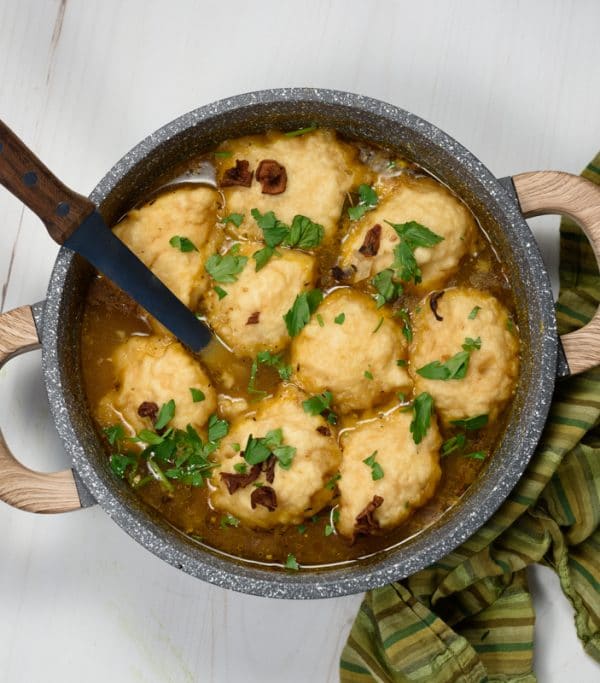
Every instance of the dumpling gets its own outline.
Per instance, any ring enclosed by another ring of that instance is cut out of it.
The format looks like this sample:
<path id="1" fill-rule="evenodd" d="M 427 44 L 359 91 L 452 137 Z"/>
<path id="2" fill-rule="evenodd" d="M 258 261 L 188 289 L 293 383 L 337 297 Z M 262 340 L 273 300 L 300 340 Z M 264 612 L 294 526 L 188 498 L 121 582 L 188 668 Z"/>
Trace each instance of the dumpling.
<path id="1" fill-rule="evenodd" d="M 436 410 L 444 423 L 485 414 L 489 415 L 489 422 L 493 422 L 512 396 L 516 386 L 519 368 L 519 340 L 508 311 L 495 297 L 488 293 L 470 288 L 452 288 L 436 294 L 435 306 L 439 320 L 435 316 L 430 304 L 432 293 L 423 301 L 413 319 L 413 341 L 410 347 L 410 371 L 414 379 L 416 393 L 427 392 L 433 397 Z M 443 363 L 463 350 L 464 343 L 471 349 L 466 376 L 461 379 L 429 379 L 419 375 L 418 370 L 435 361 Z M 472 340 L 470 347 L 468 339 Z"/>
<path id="2" fill-rule="evenodd" d="M 467 254 L 474 253 L 477 234 L 475 221 L 465 205 L 441 184 L 430 178 L 415 178 L 403 175 L 395 179 L 386 181 L 377 188 L 381 199 L 376 208 L 366 213 L 351 229 L 342 246 L 339 267 L 350 274 L 351 281 L 356 282 L 372 277 L 391 266 L 394 260 L 394 247 L 399 244 L 399 236 L 387 222 L 398 224 L 414 221 L 424 226 L 444 239 L 432 247 L 416 247 L 414 255 L 422 274 L 422 289 L 440 286 L 457 271 L 461 259 Z"/>
<path id="3" fill-rule="evenodd" d="M 304 411 L 302 403 L 308 396 L 290 384 L 283 386 L 274 397 L 263 400 L 255 412 L 234 419 L 226 436 L 213 456 L 220 466 L 215 469 L 212 480 L 214 487 L 210 494 L 211 503 L 216 509 L 232 514 L 248 526 L 262 528 L 271 528 L 278 525 L 299 524 L 302 520 L 315 514 L 331 501 L 334 488 L 325 486 L 337 472 L 341 456 L 332 427 L 320 415 L 314 416 Z M 274 443 L 279 441 L 281 446 L 295 449 L 288 468 L 283 468 L 272 454 L 266 462 L 253 467 L 246 463 L 243 456 L 250 437 L 263 438 L 276 430 L 281 430 Z"/>
<path id="4" fill-rule="evenodd" d="M 201 364 L 178 342 L 168 337 L 149 337 L 133 336 L 116 348 L 112 356 L 113 373 L 116 379 L 115 387 L 100 400 L 97 415 L 102 426 L 108 426 L 120 421 L 128 428 L 131 434 L 152 426 L 156 414 L 163 404 L 173 399 L 176 405 L 175 414 L 170 424 L 176 428 L 183 429 L 190 424 L 199 431 L 203 430 L 211 414 L 216 412 L 217 400 L 215 389 Z M 205 397 L 194 402 L 191 389 L 200 390 L 196 395 Z"/>
<path id="5" fill-rule="evenodd" d="M 278 220 L 290 225 L 295 215 L 303 215 L 323 226 L 326 239 L 335 234 L 347 192 L 361 180 L 366 168 L 358 163 L 356 150 L 351 146 L 339 140 L 333 131 L 317 130 L 297 137 L 287 137 L 279 133 L 244 137 L 224 143 L 219 150 L 231 152 L 231 156 L 224 158 L 217 156 L 217 176 L 225 198 L 223 217 L 233 213 L 242 214 L 243 220 L 239 227 L 229 223 L 229 228 L 239 237 L 254 240 L 262 239 L 263 234 L 250 214 L 254 207 L 262 214 L 273 210 Z M 259 167 L 262 160 L 273 161 L 283 167 L 286 178 L 283 191 L 277 194 L 263 193 L 263 184 L 257 179 L 257 173 L 266 167 Z M 244 180 L 250 185 L 227 185 L 226 174 L 234 174 L 238 162 L 248 162 Z"/>
<path id="6" fill-rule="evenodd" d="M 417 446 L 409 430 L 414 413 L 397 410 L 358 424 L 355 428 L 343 432 L 341 445 L 343 454 L 340 471 L 341 477 L 337 483 L 340 493 L 338 532 L 351 539 L 358 533 L 365 534 L 392 529 L 409 517 L 415 509 L 425 504 L 433 495 L 441 476 L 439 461 L 439 451 L 441 440 L 435 416 L 431 416 L 431 424 L 425 436 Z"/>
<path id="7" fill-rule="evenodd" d="M 155 200 L 129 212 L 124 219 L 115 226 L 114 232 L 152 271 L 162 281 L 168 286 L 185 305 L 195 310 L 199 299 L 209 286 L 210 280 L 204 268 L 207 258 L 219 248 L 222 240 L 222 232 L 216 228 L 217 191 L 206 187 L 185 187 L 159 195 Z M 173 237 L 187 238 L 193 247 L 184 241 L 183 250 L 169 243 Z"/>
<path id="8" fill-rule="evenodd" d="M 392 317 L 388 310 L 377 309 L 374 300 L 369 296 L 348 288 L 338 288 L 326 297 L 308 323 L 294 339 L 291 348 L 291 362 L 294 380 L 308 393 L 314 394 L 329 390 L 333 395 L 334 406 L 342 413 L 369 408 L 382 402 L 394 391 L 409 391 L 412 384 L 404 363 L 407 356 L 407 343 L 400 326 Z"/>
<path id="9" fill-rule="evenodd" d="M 316 276 L 316 262 L 314 257 L 298 250 L 278 249 L 280 256 L 273 256 L 264 267 L 257 271 L 252 255 L 265 245 L 251 242 L 241 244 L 239 254 L 248 260 L 242 272 L 237 275 L 237 282 L 217 284 L 226 294 L 211 288 L 204 300 L 207 319 L 214 330 L 235 353 L 252 358 L 259 350 L 268 349 L 273 352 L 278 352 L 287 346 L 290 339 L 283 317 L 292 306 L 299 293 L 312 287 Z"/>

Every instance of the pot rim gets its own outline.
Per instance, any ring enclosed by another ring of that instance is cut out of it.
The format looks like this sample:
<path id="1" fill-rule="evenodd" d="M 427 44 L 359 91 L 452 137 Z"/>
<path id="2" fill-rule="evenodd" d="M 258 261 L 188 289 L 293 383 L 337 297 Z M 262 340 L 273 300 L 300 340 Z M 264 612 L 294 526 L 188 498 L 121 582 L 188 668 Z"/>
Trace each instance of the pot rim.
<path id="1" fill-rule="evenodd" d="M 305 88 L 284 88 L 251 92 L 220 100 L 186 113 L 163 126 L 136 145 L 115 164 L 93 190 L 90 197 L 100 208 L 122 179 L 138 165 L 185 130 L 204 125 L 215 118 L 258 105 L 305 103 L 315 107 L 332 104 L 347 110 L 349 114 L 402 124 L 416 134 L 425 136 L 437 146 L 452 155 L 502 216 L 503 226 L 516 240 L 511 248 L 524 267 L 522 272 L 533 312 L 532 334 L 542 335 L 537 363 L 541 371 L 528 383 L 535 397 L 531 415 L 516 415 L 514 442 L 521 446 L 511 454 L 507 469 L 499 479 L 487 478 L 475 493 L 444 514 L 431 533 L 427 529 L 410 542 L 410 555 L 402 558 L 402 546 L 366 563 L 354 562 L 327 570 L 288 572 L 258 569 L 256 564 L 232 561 L 225 556 L 207 552 L 151 517 L 147 511 L 130 508 L 118 487 L 107 482 L 87 457 L 81 441 L 77 416 L 71 414 L 61 363 L 59 326 L 64 322 L 64 290 L 77 255 L 64 247 L 59 251 L 48 288 L 42 330 L 42 366 L 52 414 L 76 473 L 97 502 L 128 534 L 157 556 L 192 575 L 225 588 L 266 597 L 303 599 L 333 597 L 357 593 L 404 578 L 448 554 L 476 532 L 504 502 L 524 471 L 538 442 L 550 406 L 555 380 L 557 353 L 557 335 L 550 282 L 537 245 L 514 199 L 479 160 L 451 137 L 425 120 L 393 105 L 360 95 L 332 90 Z"/>

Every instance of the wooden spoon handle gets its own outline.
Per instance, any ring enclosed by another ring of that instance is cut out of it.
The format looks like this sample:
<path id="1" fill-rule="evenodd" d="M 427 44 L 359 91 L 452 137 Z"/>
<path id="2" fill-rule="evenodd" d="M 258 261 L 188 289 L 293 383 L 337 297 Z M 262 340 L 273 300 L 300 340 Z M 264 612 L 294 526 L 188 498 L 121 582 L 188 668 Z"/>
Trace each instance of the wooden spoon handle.
<path id="1" fill-rule="evenodd" d="M 14 507 L 36 513 L 56 513 L 74 510 L 82 507 L 72 469 L 49 473 L 42 473 L 28 469 L 17 460 L 11 452 L 0 429 L 0 500 Z M 12 357 L 39 347 L 40 342 L 30 306 L 24 306 L 8 312 L 0 314 L 0 368 Z"/>
<path id="2" fill-rule="evenodd" d="M 567 215 L 579 224 L 589 241 L 600 265 L 600 187 L 585 178 L 562 172 L 550 171 L 522 173 L 512 178 L 522 212 L 525 217 L 547 214 Z M 577 330 L 562 336 L 561 339 L 571 374 L 577 374 L 600 365 L 600 306 L 589 323 Z"/>
<path id="3" fill-rule="evenodd" d="M 0 120 L 0 183 L 25 204 L 43 221 L 51 238 L 62 245 L 87 216 L 95 210 L 94 204 L 87 198 L 71 190 L 53 175 L 49 170 L 13 132 L 10 128 Z"/>

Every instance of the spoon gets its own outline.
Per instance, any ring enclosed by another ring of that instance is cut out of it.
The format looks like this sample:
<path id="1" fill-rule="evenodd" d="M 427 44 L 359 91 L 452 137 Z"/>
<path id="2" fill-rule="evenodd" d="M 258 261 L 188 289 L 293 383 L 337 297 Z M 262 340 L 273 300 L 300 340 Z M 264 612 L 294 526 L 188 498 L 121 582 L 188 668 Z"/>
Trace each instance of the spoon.
<path id="1" fill-rule="evenodd" d="M 91 201 L 65 186 L 0 119 L 0 183 L 32 210 L 43 221 L 51 238 L 59 244 L 78 253 L 137 302 L 194 352 L 198 352 L 208 344 L 212 336 L 209 327 L 197 318 L 113 233 Z M 160 191 L 182 184 L 181 176 L 161 187 Z"/>

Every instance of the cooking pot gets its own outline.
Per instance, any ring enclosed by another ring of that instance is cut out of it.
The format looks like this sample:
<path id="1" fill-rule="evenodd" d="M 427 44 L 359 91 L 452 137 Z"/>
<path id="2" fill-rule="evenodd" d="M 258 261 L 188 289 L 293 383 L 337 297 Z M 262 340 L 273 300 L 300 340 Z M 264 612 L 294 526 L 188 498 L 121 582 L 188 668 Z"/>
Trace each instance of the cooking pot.
<path id="1" fill-rule="evenodd" d="M 133 538 L 156 555 L 189 574 L 225 588 L 269 597 L 290 598 L 331 597 L 360 592 L 407 576 L 446 555 L 473 534 L 505 500 L 527 466 L 544 427 L 556 379 L 600 365 L 600 313 L 580 330 L 558 338 L 550 280 L 525 217 L 549 213 L 567 214 L 579 223 L 592 243 L 596 257 L 600 258 L 600 188 L 577 176 L 556 172 L 527 173 L 499 181 L 469 151 L 433 125 L 406 111 L 380 101 L 344 92 L 309 89 L 276 89 L 240 95 L 195 110 L 162 127 L 131 150 L 102 179 L 90 196 L 110 225 L 161 183 L 177 175 L 186 162 L 225 139 L 260 132 L 268 128 L 295 129 L 311 124 L 335 128 L 345 135 L 379 144 L 424 167 L 454 191 L 473 211 L 507 268 L 517 304 L 517 319 L 523 343 L 520 380 L 511 408 L 508 427 L 486 467 L 457 504 L 431 526 L 393 548 L 364 559 L 327 568 L 303 568 L 297 572 L 275 569 L 227 556 L 202 545 L 177 530 L 110 473 L 109 462 L 87 406 L 82 383 L 79 340 L 85 294 L 94 272 L 85 261 L 64 247 L 59 251 L 44 302 L 0 314 L 0 366 L 15 355 L 41 346 L 43 371 L 52 415 L 72 463 L 72 469 L 50 474 L 32 472 L 14 458 L 0 433 L 0 499 L 16 507 L 39 513 L 59 513 L 99 504 Z"/>

